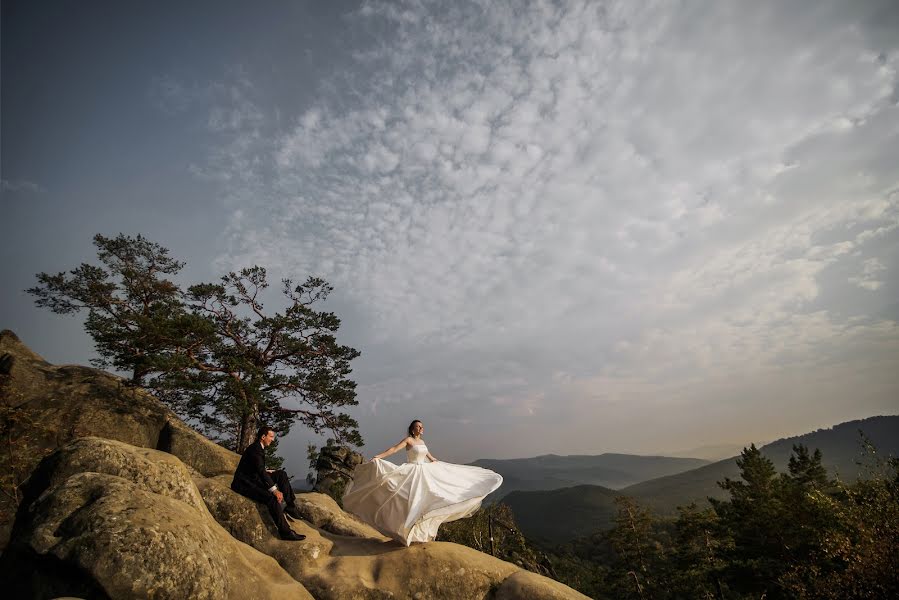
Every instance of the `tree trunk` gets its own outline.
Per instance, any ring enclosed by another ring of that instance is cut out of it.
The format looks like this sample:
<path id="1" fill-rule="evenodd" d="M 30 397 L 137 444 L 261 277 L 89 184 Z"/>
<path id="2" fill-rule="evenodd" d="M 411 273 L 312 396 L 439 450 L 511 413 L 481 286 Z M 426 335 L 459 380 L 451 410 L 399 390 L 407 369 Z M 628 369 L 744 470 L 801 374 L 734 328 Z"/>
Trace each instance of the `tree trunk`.
<path id="1" fill-rule="evenodd" d="M 242 454 L 246 447 L 255 441 L 255 436 L 258 425 L 258 413 L 254 410 L 244 415 L 241 420 L 239 433 L 237 441 L 237 447 L 235 451 Z"/>

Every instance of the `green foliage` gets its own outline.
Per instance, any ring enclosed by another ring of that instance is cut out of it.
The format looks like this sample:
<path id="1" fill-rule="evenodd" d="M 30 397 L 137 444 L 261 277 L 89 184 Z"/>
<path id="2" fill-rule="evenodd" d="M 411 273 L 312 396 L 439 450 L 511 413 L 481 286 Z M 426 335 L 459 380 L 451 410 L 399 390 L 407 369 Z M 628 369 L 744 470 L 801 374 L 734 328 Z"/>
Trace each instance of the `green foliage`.
<path id="1" fill-rule="evenodd" d="M 713 508 L 733 540 L 725 556 L 727 564 L 725 579 L 733 584 L 739 592 L 758 596 L 776 587 L 777 579 L 782 573 L 787 555 L 788 544 L 780 517 L 785 509 L 783 487 L 772 462 L 753 445 L 745 448 L 737 462 L 742 480 L 727 479 L 719 485 L 730 494 L 730 501 L 712 501 Z"/>
<path id="2" fill-rule="evenodd" d="M 670 554 L 670 579 L 671 591 L 674 597 L 693 598 L 716 598 L 722 596 L 721 574 L 726 564 L 722 557 L 726 551 L 732 550 L 732 539 L 721 523 L 716 513 L 712 509 L 699 510 L 695 504 L 679 508 L 679 515 L 675 523 L 675 534 L 673 548 Z"/>
<path id="3" fill-rule="evenodd" d="M 41 272 L 37 275 L 38 285 L 26 291 L 36 297 L 36 304 L 58 314 L 71 314 L 87 310 L 85 329 L 94 340 L 100 358 L 91 361 L 100 368 L 114 368 L 131 373 L 132 381 L 139 386 L 146 375 L 163 367 L 170 348 L 170 337 L 183 311 L 179 288 L 165 276 L 175 276 L 186 264 L 169 257 L 167 249 L 140 236 L 133 238 L 121 234 L 113 239 L 97 234 L 93 240 L 102 266 L 83 264 L 68 273 L 62 272 L 53 275 Z"/>
<path id="4" fill-rule="evenodd" d="M 222 276 L 220 282 L 192 285 L 185 291 L 167 278 L 178 273 L 185 264 L 169 257 L 167 249 L 138 235 L 135 239 L 121 234 L 113 239 L 97 235 L 94 240 L 102 266 L 84 264 L 68 273 L 37 274 L 39 285 L 26 291 L 36 296 L 36 304 L 63 315 L 86 311 L 85 329 L 94 339 L 100 358 L 95 365 L 130 371 L 133 384 L 146 386 L 201 431 L 218 442 L 240 452 L 250 443 L 259 424 L 267 423 L 283 436 L 296 421 L 319 433 L 329 431 L 344 444 L 363 445 L 356 421 L 340 409 L 357 404 L 350 363 L 360 352 L 337 343 L 335 335 L 341 321 L 332 313 L 315 309 L 333 290 L 323 279 L 311 278 L 296 286 L 289 278 L 282 281 L 287 305 L 283 312 L 266 313 L 259 296 L 268 287 L 265 268 L 256 266 Z"/>
<path id="5" fill-rule="evenodd" d="M 769 460 L 752 445 L 739 458 L 740 479 L 720 482 L 730 499 L 715 501 L 712 509 L 701 509 L 694 505 L 679 508 L 677 519 L 658 519 L 629 498 L 620 499 L 615 528 L 552 549 L 551 560 L 561 581 L 594 597 L 673 599 L 687 598 L 730 599 L 766 598 L 883 599 L 899 597 L 899 462 L 895 458 L 879 459 L 866 477 L 853 483 L 831 482 L 822 466 L 822 454 L 799 444 L 794 446 L 787 473 L 777 474 Z M 868 458 L 877 455 L 875 449 L 868 447 Z"/>
<path id="6" fill-rule="evenodd" d="M 616 596 L 620 598 L 655 598 L 666 586 L 664 566 L 665 558 L 663 546 L 653 534 L 653 519 L 648 511 L 640 507 L 634 499 L 626 496 L 619 496 L 615 501 L 618 508 L 616 524 L 608 534 L 608 539 L 618 555 L 613 567 L 613 584 Z"/>
<path id="7" fill-rule="evenodd" d="M 310 485 L 314 485 L 316 480 L 316 467 L 320 454 L 317 447 L 313 444 L 307 444 L 307 455 L 309 470 L 306 477 L 306 482 Z"/>
<path id="8" fill-rule="evenodd" d="M 828 517 L 804 561 L 796 561 L 781 579 L 790 597 L 830 599 L 893 598 L 899 597 L 899 461 L 895 457 L 880 460 L 870 479 L 862 479 L 851 485 L 836 481 L 836 490 L 830 493 L 814 489 L 808 496 L 807 503 L 818 514 Z"/>
<path id="9" fill-rule="evenodd" d="M 278 454 L 278 447 L 280 440 L 276 438 L 273 442 L 264 449 L 265 455 L 265 463 L 268 469 L 274 469 L 272 470 L 282 469 L 284 465 L 284 458 Z"/>
<path id="10" fill-rule="evenodd" d="M 443 524 L 438 531 L 438 540 L 459 543 L 515 564 L 531 571 L 546 575 L 552 575 L 552 567 L 546 557 L 530 546 L 515 522 L 513 513 L 507 505 L 501 503 L 484 506 L 470 517 Z"/>
<path id="11" fill-rule="evenodd" d="M 348 484 L 348 479 L 335 479 L 328 489 L 328 493 L 337 503 L 342 508 L 343 506 L 342 499 Z"/>
<path id="12" fill-rule="evenodd" d="M 282 291 L 289 303 L 282 313 L 265 314 L 259 295 L 268 287 L 265 268 L 253 267 L 225 275 L 219 284 L 191 285 L 186 294 L 190 310 L 210 324 L 210 330 L 195 348 L 186 348 L 181 355 L 182 362 L 159 379 L 162 387 L 176 392 L 168 395 L 169 400 L 210 432 L 233 436 L 238 448 L 246 447 L 260 423 L 264 422 L 283 434 L 297 420 L 319 434 L 327 430 L 342 443 L 358 446 L 363 444 L 356 421 L 338 409 L 355 404 L 355 383 L 347 377 L 351 372 L 350 362 L 360 354 L 356 349 L 338 344 L 334 335 L 341 322 L 333 313 L 315 310 L 313 305 L 324 301 L 333 289 L 319 278 L 310 278 L 298 286 L 288 279 L 282 281 Z M 206 410 L 210 402 L 218 408 L 215 412 Z"/>

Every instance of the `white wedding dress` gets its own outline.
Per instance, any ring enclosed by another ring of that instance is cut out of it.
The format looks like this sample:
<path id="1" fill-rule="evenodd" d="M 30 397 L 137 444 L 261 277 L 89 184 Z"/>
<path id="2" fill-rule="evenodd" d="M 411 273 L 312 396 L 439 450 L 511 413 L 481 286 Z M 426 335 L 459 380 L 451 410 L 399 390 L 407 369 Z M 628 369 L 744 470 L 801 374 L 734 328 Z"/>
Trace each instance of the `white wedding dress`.
<path id="1" fill-rule="evenodd" d="M 407 449 L 407 463 L 398 466 L 386 460 L 376 460 L 358 465 L 343 497 L 343 507 L 380 531 L 408 546 L 412 542 L 434 541 L 440 524 L 472 515 L 480 506 L 483 499 L 502 484 L 502 476 L 484 468 L 441 462 L 428 462 L 426 445 L 419 444 Z"/>

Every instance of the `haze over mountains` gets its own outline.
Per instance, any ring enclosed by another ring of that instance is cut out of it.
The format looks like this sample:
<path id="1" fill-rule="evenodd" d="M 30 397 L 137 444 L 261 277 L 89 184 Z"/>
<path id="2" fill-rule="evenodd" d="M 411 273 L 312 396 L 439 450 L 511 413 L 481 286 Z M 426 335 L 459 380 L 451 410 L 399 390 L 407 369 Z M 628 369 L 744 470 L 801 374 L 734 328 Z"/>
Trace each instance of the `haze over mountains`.
<path id="1" fill-rule="evenodd" d="M 661 515 L 674 515 L 678 506 L 694 503 L 705 504 L 709 496 L 723 499 L 726 495 L 716 483 L 727 478 L 739 478 L 736 456 L 713 463 L 699 460 L 701 465 L 615 489 L 608 485 L 581 485 L 552 489 L 548 487 L 554 481 L 547 481 L 547 488 L 530 491 L 520 489 L 507 491 L 502 501 L 510 506 L 524 533 L 530 538 L 552 542 L 562 542 L 610 527 L 617 511 L 614 500 L 618 495 L 632 496 L 642 505 Z M 876 447 L 878 456 L 899 455 L 899 415 L 874 417 L 843 423 L 830 428 L 776 441 L 761 447 L 761 452 L 771 460 L 779 471 L 786 471 L 793 444 L 803 444 L 810 449 L 821 449 L 824 463 L 832 476 L 850 481 L 865 475 L 865 465 L 858 464 L 863 457 L 862 440 L 859 431 Z M 646 469 L 632 474 L 634 478 L 662 465 L 672 468 L 677 464 L 669 461 L 682 460 L 663 457 L 636 457 L 624 455 L 600 455 L 616 457 L 619 467 L 628 464 L 638 465 Z M 527 460 L 538 462 L 545 457 L 521 460 L 516 466 L 523 468 Z M 511 461 L 495 461 L 500 469 Z M 477 461 L 478 465 L 486 466 L 493 461 Z M 525 484 L 538 485 L 531 479 L 525 479 Z M 520 484 L 521 480 L 513 479 L 512 485 Z M 555 457 L 561 459 L 574 457 Z"/>
<path id="2" fill-rule="evenodd" d="M 744 446 L 748 446 L 750 442 L 744 444 L 728 443 L 704 445 L 686 450 L 681 450 L 663 453 L 664 456 L 689 458 L 698 458 L 713 462 L 729 458 L 740 453 Z"/>
<path id="3" fill-rule="evenodd" d="M 500 473 L 504 479 L 503 484 L 492 499 L 496 501 L 512 491 L 549 490 L 587 484 L 613 489 L 623 488 L 644 481 L 693 469 L 708 464 L 707 460 L 692 458 L 676 458 L 660 456 L 641 456 L 625 454 L 607 453 L 599 455 L 581 455 L 561 456 L 552 454 L 520 459 L 481 459 L 471 464 Z"/>

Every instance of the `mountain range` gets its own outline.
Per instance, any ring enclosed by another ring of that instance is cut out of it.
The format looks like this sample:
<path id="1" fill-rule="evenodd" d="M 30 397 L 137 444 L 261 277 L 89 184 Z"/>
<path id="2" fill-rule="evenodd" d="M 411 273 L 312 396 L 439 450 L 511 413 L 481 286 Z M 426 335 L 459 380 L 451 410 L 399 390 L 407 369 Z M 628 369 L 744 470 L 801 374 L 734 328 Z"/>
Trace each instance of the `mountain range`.
<path id="1" fill-rule="evenodd" d="M 615 489 L 608 485 L 577 485 L 563 488 L 528 491 L 521 488 L 509 491 L 501 500 L 511 508 L 520 527 L 528 538 L 550 542 L 562 542 L 611 527 L 617 511 L 614 500 L 619 495 L 633 496 L 642 505 L 663 516 L 673 516 L 678 506 L 695 502 L 700 505 L 707 504 L 708 497 L 725 498 L 726 494 L 716 483 L 727 478 L 739 478 L 735 456 L 712 464 L 702 461 L 695 467 Z M 899 455 L 899 415 L 874 417 L 844 423 L 798 436 L 778 440 L 759 448 L 771 460 L 779 471 L 786 472 L 793 444 L 803 444 L 810 449 L 820 449 L 823 456 L 822 462 L 832 476 L 848 481 L 866 476 L 861 432 L 876 447 L 878 456 Z M 637 457 L 617 458 L 619 464 L 651 465 L 654 461 L 671 466 L 665 457 Z M 476 461 L 479 466 L 486 466 L 495 461 Z M 518 460 L 538 462 L 545 457 Z M 526 480 L 536 489 L 536 481 Z M 626 470 L 619 480 L 628 478 Z M 600 455 L 619 457 L 628 455 Z"/>
<path id="2" fill-rule="evenodd" d="M 495 501 L 514 491 L 550 490 L 587 484 L 612 489 L 622 488 L 645 481 L 694 469 L 710 462 L 694 458 L 678 458 L 659 456 L 641 456 L 624 454 L 606 453 L 599 455 L 581 455 L 561 456 L 552 454 L 520 459 L 485 459 L 474 461 L 473 465 L 489 469 L 501 474 L 504 479 L 503 486 L 489 499 Z"/>

